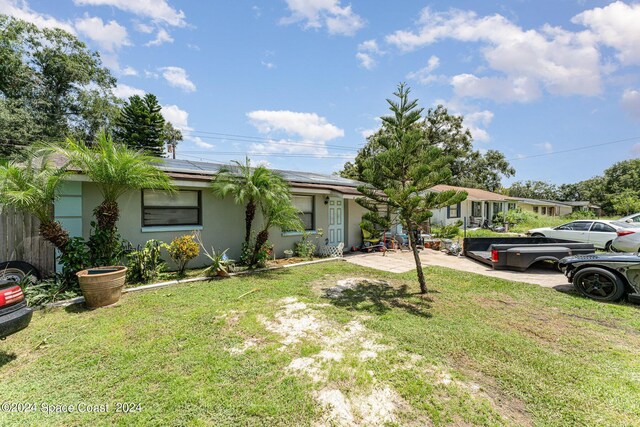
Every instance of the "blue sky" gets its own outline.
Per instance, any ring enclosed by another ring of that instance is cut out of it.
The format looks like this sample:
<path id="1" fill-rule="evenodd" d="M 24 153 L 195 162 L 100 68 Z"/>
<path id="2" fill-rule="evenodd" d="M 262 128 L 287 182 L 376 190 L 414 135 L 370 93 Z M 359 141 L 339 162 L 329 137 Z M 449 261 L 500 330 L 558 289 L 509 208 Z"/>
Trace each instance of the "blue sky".
<path id="1" fill-rule="evenodd" d="M 406 81 L 424 108 L 442 103 L 455 113 L 463 114 L 479 149 L 501 149 L 517 170 L 516 180 L 537 179 L 556 183 L 573 182 L 597 175 L 614 162 L 639 156 L 640 152 L 640 2 L 587 0 L 453 1 L 309 0 L 233 1 L 123 0 L 0 0 L 0 12 L 26 19 L 40 26 L 62 26 L 102 53 L 103 60 L 120 82 L 115 94 L 123 97 L 147 91 L 158 95 L 166 118 L 183 129 L 186 139 L 178 149 L 179 159 L 228 161 L 249 156 L 278 168 L 333 173 L 363 145 L 365 136 L 379 125 L 378 117 L 386 113 L 386 103 L 398 82 Z M 628 140 L 575 151 L 562 151 L 622 140 Z"/>

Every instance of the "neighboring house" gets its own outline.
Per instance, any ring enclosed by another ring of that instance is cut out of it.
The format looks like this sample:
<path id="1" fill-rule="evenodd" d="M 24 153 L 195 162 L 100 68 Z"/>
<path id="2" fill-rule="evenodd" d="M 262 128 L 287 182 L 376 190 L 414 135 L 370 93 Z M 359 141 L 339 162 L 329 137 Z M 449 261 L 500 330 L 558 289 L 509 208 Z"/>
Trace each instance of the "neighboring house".
<path id="1" fill-rule="evenodd" d="M 543 200 L 520 198 L 512 198 L 512 200 L 516 201 L 521 211 L 530 212 L 543 216 L 563 216 L 571 214 L 573 212 L 573 208 L 565 202 L 561 202 L 549 200 Z"/>
<path id="2" fill-rule="evenodd" d="M 518 206 L 524 211 L 528 211 L 545 216 L 565 216 L 577 211 L 585 211 L 589 210 L 593 212 L 598 216 L 601 216 L 601 208 L 597 205 L 591 203 L 587 201 L 575 201 L 571 202 L 567 201 L 543 200 L 532 199 L 514 198 L 518 202 Z"/>
<path id="3" fill-rule="evenodd" d="M 572 212 L 581 211 L 586 211 L 588 210 L 594 212 L 598 217 L 602 216 L 602 210 L 600 206 L 592 203 L 588 201 L 568 201 L 566 202 L 561 202 L 572 207 Z"/>
<path id="4" fill-rule="evenodd" d="M 430 191 L 441 192 L 449 190 L 466 191 L 468 195 L 465 201 L 458 204 L 439 209 L 434 209 L 431 223 L 435 225 L 449 225 L 466 219 L 468 227 L 476 227 L 481 225 L 485 219 L 490 223 L 495 215 L 499 212 L 506 212 L 507 210 L 516 209 L 517 202 L 504 195 L 480 189 L 460 187 L 447 185 L 436 185 L 430 189 Z"/>
<path id="5" fill-rule="evenodd" d="M 218 199 L 209 191 L 212 177 L 223 164 L 166 159 L 161 168 L 172 178 L 178 190 L 175 194 L 146 190 L 130 191 L 118 200 L 122 212 L 117 226 L 122 237 L 136 246 L 152 239 L 158 239 L 168 243 L 174 238 L 193 231 L 199 231 L 204 244 L 208 250 L 212 247 L 219 251 L 228 248 L 230 258 L 239 259 L 245 230 L 244 206 L 236 205 L 231 198 Z M 342 241 L 346 250 L 361 243 L 360 221 L 365 210 L 354 201 L 360 194 L 356 188 L 359 182 L 332 175 L 279 170 L 283 177 L 290 183 L 293 201 L 300 210 L 307 232 L 314 233 L 321 228 L 324 234 L 317 243 L 336 246 Z M 77 174 L 70 177 L 63 187 L 60 198 L 55 202 L 55 216 L 69 232 L 71 236 L 81 236 L 87 239 L 91 233 L 92 210 L 102 202 L 98 189 L 85 175 Z M 272 229 L 268 240 L 274 245 L 276 256 L 282 256 L 285 249 L 293 249 L 294 243 L 300 240 L 302 233 Z M 206 263 L 206 258 L 202 255 L 190 265 L 195 267 Z M 254 223 L 254 230 L 259 231 L 261 220 L 259 213 Z"/>

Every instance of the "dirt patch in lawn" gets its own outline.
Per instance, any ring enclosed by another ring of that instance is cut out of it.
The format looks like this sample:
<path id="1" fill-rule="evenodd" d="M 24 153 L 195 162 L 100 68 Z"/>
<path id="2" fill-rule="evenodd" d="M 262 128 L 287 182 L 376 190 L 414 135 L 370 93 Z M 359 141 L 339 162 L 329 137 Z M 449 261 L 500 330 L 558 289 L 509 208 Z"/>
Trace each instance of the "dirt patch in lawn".
<path id="1" fill-rule="evenodd" d="M 336 384 L 329 381 L 329 373 L 346 358 L 355 355 L 360 362 L 351 360 L 350 363 L 357 364 L 376 357 L 390 348 L 377 342 L 374 334 L 367 330 L 358 318 L 342 324 L 328 317 L 321 309 L 329 304 L 308 304 L 291 297 L 282 299 L 280 308 L 272 320 L 262 317 L 261 321 L 268 330 L 280 336 L 281 351 L 285 351 L 305 341 L 319 345 L 320 351 L 315 354 L 294 358 L 286 368 L 287 372 L 309 379 L 318 386 L 314 396 L 319 406 L 323 407 L 323 415 L 319 425 L 358 426 L 358 425 L 379 426 L 397 422 L 397 409 L 399 405 L 408 406 L 398 394 L 388 385 L 375 384 L 370 390 L 353 390 L 353 384 Z M 346 364 L 341 367 L 346 370 L 354 370 L 353 365 Z M 373 384 L 373 372 L 369 370 Z"/>

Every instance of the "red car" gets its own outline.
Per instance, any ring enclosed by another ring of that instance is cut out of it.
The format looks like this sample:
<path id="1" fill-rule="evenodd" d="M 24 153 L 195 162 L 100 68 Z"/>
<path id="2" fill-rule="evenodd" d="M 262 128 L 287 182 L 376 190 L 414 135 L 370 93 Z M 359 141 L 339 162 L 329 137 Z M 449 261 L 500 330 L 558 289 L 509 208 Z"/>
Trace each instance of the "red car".
<path id="1" fill-rule="evenodd" d="M 19 285 L 12 281 L 0 281 L 0 339 L 3 339 L 10 335 L 15 333 L 27 327 L 31 320 L 33 314 L 32 309 L 27 306 L 22 289 Z"/>

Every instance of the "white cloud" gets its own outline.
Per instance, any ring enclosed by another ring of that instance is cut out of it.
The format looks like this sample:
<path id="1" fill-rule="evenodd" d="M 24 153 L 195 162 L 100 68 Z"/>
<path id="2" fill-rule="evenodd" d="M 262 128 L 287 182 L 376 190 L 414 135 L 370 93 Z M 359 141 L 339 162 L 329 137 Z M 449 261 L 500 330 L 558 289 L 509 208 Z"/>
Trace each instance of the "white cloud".
<path id="1" fill-rule="evenodd" d="M 192 143 L 197 147 L 202 148 L 207 150 L 211 150 L 215 148 L 215 145 L 204 141 L 201 137 L 195 136 L 192 133 L 193 129 L 189 124 L 189 113 L 175 105 L 163 105 L 162 108 L 161 113 L 166 121 L 171 122 L 171 124 L 182 132 L 184 140 Z"/>
<path id="2" fill-rule="evenodd" d="M 299 138 L 293 143 L 285 139 L 273 139 L 267 142 L 252 144 L 250 151 L 261 153 L 296 153 L 318 155 L 327 154 L 326 142 L 345 135 L 343 130 L 328 122 L 325 118 L 313 113 L 305 113 L 282 110 L 278 111 L 258 110 L 247 113 L 250 122 L 262 134 L 275 136 L 282 134 Z"/>
<path id="3" fill-rule="evenodd" d="M 146 46 L 158 46 L 165 43 L 172 43 L 174 40 L 166 29 L 162 28 L 160 28 L 157 33 L 155 39 L 147 43 Z"/>
<path id="4" fill-rule="evenodd" d="M 291 16 L 281 19 L 282 24 L 289 24 L 303 21 L 305 29 L 311 28 L 318 29 L 325 27 L 330 34 L 349 35 L 353 35 L 364 26 L 365 22 L 363 18 L 353 12 L 351 6 L 341 6 L 340 0 L 286 0 Z"/>
<path id="5" fill-rule="evenodd" d="M 186 133 L 192 130 L 188 123 L 188 119 L 189 113 L 186 111 L 181 109 L 176 105 L 163 105 L 161 112 L 165 120 L 171 122 L 174 127 L 180 130 L 184 133 Z"/>
<path id="6" fill-rule="evenodd" d="M 154 28 L 151 25 L 137 21 L 135 21 L 134 24 L 134 28 L 139 32 L 143 33 L 148 34 L 152 33 Z"/>
<path id="7" fill-rule="evenodd" d="M 451 81 L 455 94 L 460 97 L 481 98 L 485 98 L 492 99 L 498 102 L 529 102 L 539 98 L 541 92 L 536 81 L 528 77 L 505 78 L 499 77 L 480 77 L 470 74 L 461 74 L 452 77 Z"/>
<path id="8" fill-rule="evenodd" d="M 211 150 L 215 148 L 215 146 L 216 145 L 205 142 L 199 137 L 195 136 L 197 137 L 191 137 L 190 140 L 198 147 L 203 148 L 209 150 Z"/>
<path id="9" fill-rule="evenodd" d="M 478 141 L 485 142 L 490 141 L 490 135 L 486 129 L 490 124 L 494 116 L 493 112 L 486 110 L 481 110 L 479 111 L 472 111 L 464 115 L 464 123 L 471 133 L 474 139 Z"/>
<path id="10" fill-rule="evenodd" d="M 180 67 L 172 66 L 168 66 L 159 69 L 162 73 L 163 78 L 172 86 L 180 88 L 187 92 L 194 92 L 196 88 L 195 84 L 189 80 L 186 70 Z"/>
<path id="11" fill-rule="evenodd" d="M 130 13 L 153 20 L 155 22 L 161 22 L 173 26 L 184 27 L 186 24 L 184 11 L 174 9 L 166 0 L 74 0 L 75 5 L 104 6 L 111 6 Z"/>
<path id="12" fill-rule="evenodd" d="M 127 29 L 114 20 L 104 23 L 102 19 L 98 17 L 91 17 L 85 14 L 84 18 L 76 20 L 75 27 L 79 32 L 95 42 L 104 50 L 108 52 L 113 52 L 117 50 L 121 47 L 131 45 L 131 43 L 128 38 Z"/>
<path id="13" fill-rule="evenodd" d="M 376 65 L 376 61 L 372 55 L 367 53 L 360 52 L 356 52 L 356 57 L 359 61 L 361 66 L 367 69 L 371 69 Z"/>
<path id="14" fill-rule="evenodd" d="M 118 83 L 116 87 L 112 91 L 115 96 L 122 99 L 127 99 L 134 95 L 144 96 L 146 92 L 144 90 L 127 85 L 122 83 Z"/>
<path id="15" fill-rule="evenodd" d="M 438 56 L 432 55 L 428 60 L 426 66 L 417 71 L 408 73 L 406 78 L 410 79 L 415 80 L 422 84 L 427 84 L 436 81 L 442 81 L 446 80 L 446 76 L 433 75 L 432 72 L 440 66 L 440 60 Z"/>
<path id="16" fill-rule="evenodd" d="M 613 48 L 617 51 L 617 55 L 620 62 L 627 65 L 632 64 L 640 64 L 640 51 L 639 47 L 640 35 L 640 4 L 627 4 L 621 1 L 616 1 L 602 8 L 598 7 L 581 13 L 572 18 L 572 23 L 581 24 L 589 28 L 600 43 Z"/>
<path id="17" fill-rule="evenodd" d="M 265 68 L 270 69 L 275 69 L 276 67 L 276 66 L 273 62 L 265 61 L 261 61 L 261 63 Z"/>
<path id="18" fill-rule="evenodd" d="M 539 148 L 545 153 L 549 153 L 553 152 L 553 146 L 552 144 L 548 142 L 543 142 L 545 143 L 535 144 L 535 146 Z"/>
<path id="19" fill-rule="evenodd" d="M 447 39 L 480 44 L 480 49 L 489 69 L 498 72 L 498 76 L 478 77 L 464 73 L 456 81 L 459 93 L 463 95 L 468 92 L 474 96 L 498 98 L 502 101 L 520 101 L 524 95 L 529 101 L 542 93 L 535 87 L 542 87 L 551 94 L 564 95 L 597 95 L 602 89 L 600 56 L 595 38 L 589 31 L 572 32 L 545 24 L 540 30 L 533 29 L 525 30 L 498 14 L 479 18 L 474 12 L 452 9 L 447 12 L 434 13 L 427 7 L 421 12 L 417 30 L 409 31 L 397 31 L 387 36 L 386 41 L 404 51 L 409 51 Z M 485 90 L 487 86 L 498 86 L 508 92 L 509 96 Z"/>
<path id="20" fill-rule="evenodd" d="M 0 13 L 24 20 L 33 24 L 40 28 L 60 28 L 74 35 L 75 31 L 71 23 L 65 21 L 61 21 L 48 15 L 33 11 L 26 0 L 0 0 Z"/>
<path id="21" fill-rule="evenodd" d="M 634 118 L 640 119 L 640 90 L 628 89 L 624 91 L 622 96 L 621 103 L 622 107 Z"/>
<path id="22" fill-rule="evenodd" d="M 138 71 L 134 68 L 130 66 L 126 66 L 125 68 L 121 70 L 122 75 L 127 76 L 136 76 L 138 75 Z"/>
<path id="23" fill-rule="evenodd" d="M 384 54 L 384 53 L 379 47 L 375 39 L 371 39 L 363 42 L 358 45 L 358 52 L 356 53 L 356 57 L 359 61 L 361 66 L 367 69 L 372 69 L 377 63 L 376 58 Z"/>
<path id="24" fill-rule="evenodd" d="M 447 101 L 439 99 L 434 101 L 434 105 L 442 105 L 446 107 L 450 114 L 458 115 L 462 115 L 464 119 L 463 124 L 470 132 L 475 141 L 488 142 L 491 138 L 486 128 L 490 125 L 494 117 L 494 113 L 488 110 L 480 110 L 477 106 L 461 103 L 459 99 L 454 98 L 453 100 Z"/>

